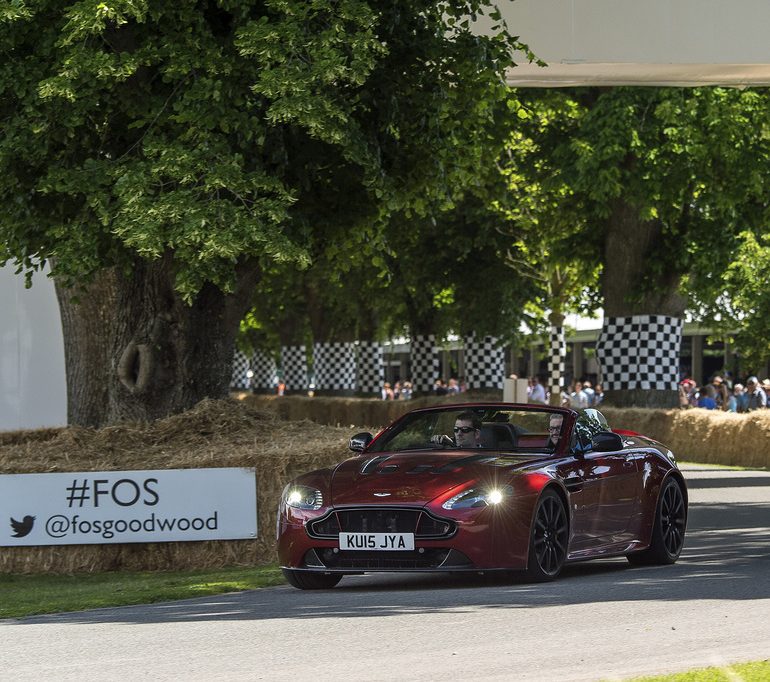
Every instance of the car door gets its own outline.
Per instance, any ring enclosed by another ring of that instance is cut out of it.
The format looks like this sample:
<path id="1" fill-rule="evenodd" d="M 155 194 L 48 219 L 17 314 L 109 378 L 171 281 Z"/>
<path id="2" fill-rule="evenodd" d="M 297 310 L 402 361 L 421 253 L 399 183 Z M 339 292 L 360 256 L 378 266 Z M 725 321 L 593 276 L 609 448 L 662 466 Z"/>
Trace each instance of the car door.
<path id="1" fill-rule="evenodd" d="M 615 452 L 588 452 L 576 455 L 572 461 L 561 466 L 559 473 L 568 491 L 570 499 L 572 526 L 570 556 L 578 557 L 583 553 L 593 553 L 601 548 L 611 551 L 613 547 L 619 547 L 630 542 L 636 533 L 634 519 L 638 511 L 639 499 L 641 491 L 641 475 L 639 469 L 639 457 L 632 451 L 621 451 Z"/>

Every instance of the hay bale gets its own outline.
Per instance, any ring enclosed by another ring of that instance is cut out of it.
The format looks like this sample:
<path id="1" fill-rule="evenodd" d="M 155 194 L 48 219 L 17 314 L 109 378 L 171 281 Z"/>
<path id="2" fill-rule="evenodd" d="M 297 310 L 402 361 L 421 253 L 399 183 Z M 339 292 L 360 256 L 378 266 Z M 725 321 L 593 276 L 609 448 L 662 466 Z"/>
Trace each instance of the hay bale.
<path id="1" fill-rule="evenodd" d="M 286 482 L 301 473 L 337 463 L 348 455 L 347 440 L 356 431 L 376 432 L 405 411 L 429 405 L 461 401 L 457 398 L 424 398 L 407 401 L 306 397 L 302 396 L 266 397 L 243 394 L 240 400 L 203 401 L 192 410 L 149 424 L 124 424 L 97 430 L 74 427 L 5 433 L 0 438 L 0 473 L 28 473 L 222 467 L 254 467 L 257 473 L 258 535 L 256 540 L 3 548 L 0 552 L 0 572 L 62 572 L 120 570 L 157 570 L 211 568 L 233 565 L 256 565 L 276 561 L 274 530 L 279 497 Z M 677 410 L 619 409 L 601 408 L 612 426 L 637 431 L 668 445 L 681 460 L 760 467 L 770 467 L 770 410 L 742 415 L 695 409 Z M 494 398 L 463 394 L 462 400 L 486 400 Z"/>
<path id="2" fill-rule="evenodd" d="M 693 408 L 681 410 L 623 409 L 606 407 L 601 410 L 613 427 L 634 430 L 669 446 L 679 460 L 759 468 L 770 467 L 770 410 L 759 411 L 743 414 Z"/>
<path id="3" fill-rule="evenodd" d="M 0 552 L 0 572 L 62 572 L 120 570 L 163 570 L 189 568 L 211 568 L 229 565 L 256 565 L 275 561 L 275 516 L 280 494 L 286 482 L 302 472 L 335 464 L 346 456 L 350 429 L 332 427 L 308 421 L 289 422 L 279 419 L 276 414 L 233 400 L 206 400 L 190 411 L 148 424 L 124 424 L 97 430 L 74 427 L 58 430 L 51 438 L 42 439 L 35 432 L 17 433 L 10 443 L 0 446 L 0 473 L 30 473 L 221 467 L 255 467 L 257 473 L 258 535 L 257 540 L 2 548 Z"/>

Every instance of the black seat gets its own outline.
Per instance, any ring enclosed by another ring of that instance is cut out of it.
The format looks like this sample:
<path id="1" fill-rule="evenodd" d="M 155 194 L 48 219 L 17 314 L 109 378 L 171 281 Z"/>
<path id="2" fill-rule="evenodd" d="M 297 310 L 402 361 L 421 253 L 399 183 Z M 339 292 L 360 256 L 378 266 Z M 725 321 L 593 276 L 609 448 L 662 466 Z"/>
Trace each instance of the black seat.
<path id="1" fill-rule="evenodd" d="M 516 448 L 517 440 L 515 431 L 515 427 L 509 424 L 483 424 L 481 430 L 481 444 L 483 448 L 499 450 L 512 450 Z"/>

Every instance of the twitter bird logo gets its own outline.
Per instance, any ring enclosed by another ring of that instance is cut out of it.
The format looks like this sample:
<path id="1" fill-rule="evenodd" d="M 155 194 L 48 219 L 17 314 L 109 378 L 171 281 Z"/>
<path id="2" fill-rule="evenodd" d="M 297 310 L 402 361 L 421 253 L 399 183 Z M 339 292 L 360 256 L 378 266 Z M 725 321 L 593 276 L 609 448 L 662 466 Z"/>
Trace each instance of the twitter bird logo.
<path id="1" fill-rule="evenodd" d="M 36 517 L 28 515 L 26 515 L 21 522 L 11 518 L 10 523 L 13 530 L 13 537 L 20 538 L 27 536 L 31 532 Z"/>

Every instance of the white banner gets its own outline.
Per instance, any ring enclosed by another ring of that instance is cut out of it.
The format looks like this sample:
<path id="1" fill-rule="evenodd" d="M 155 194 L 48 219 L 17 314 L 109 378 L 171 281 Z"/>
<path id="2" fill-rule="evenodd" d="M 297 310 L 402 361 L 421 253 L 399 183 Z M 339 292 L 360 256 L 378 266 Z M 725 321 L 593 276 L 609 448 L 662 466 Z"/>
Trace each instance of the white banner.
<path id="1" fill-rule="evenodd" d="M 257 533 L 256 477 L 254 468 L 211 468 L 195 469 L 0 475 L 0 546 L 21 546 L 131 543 L 242 539 L 254 539 Z"/>

